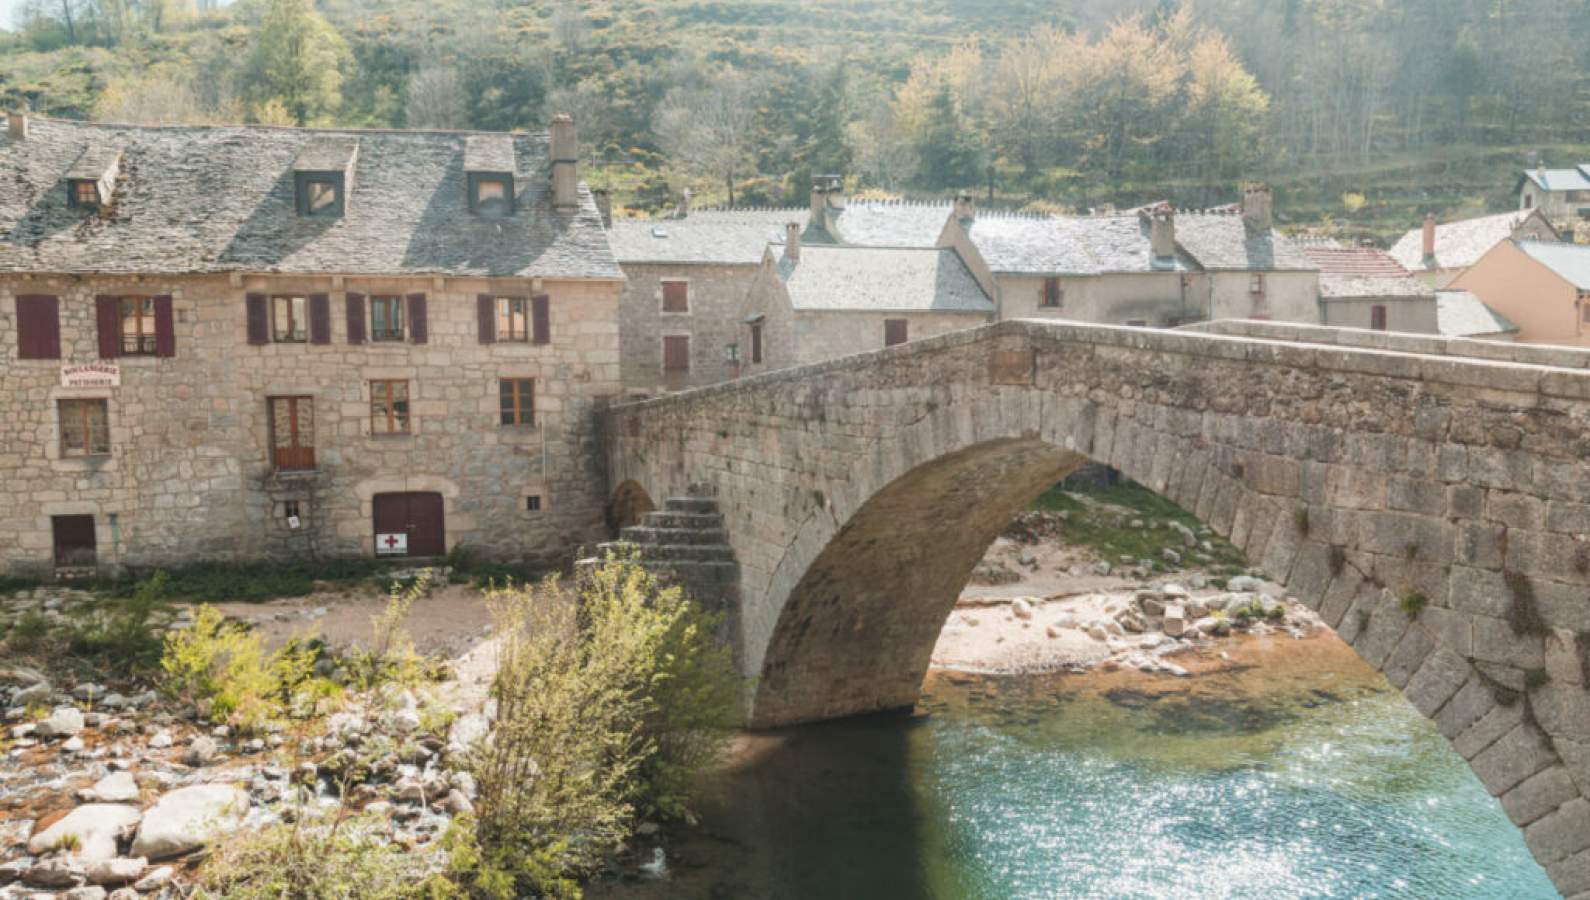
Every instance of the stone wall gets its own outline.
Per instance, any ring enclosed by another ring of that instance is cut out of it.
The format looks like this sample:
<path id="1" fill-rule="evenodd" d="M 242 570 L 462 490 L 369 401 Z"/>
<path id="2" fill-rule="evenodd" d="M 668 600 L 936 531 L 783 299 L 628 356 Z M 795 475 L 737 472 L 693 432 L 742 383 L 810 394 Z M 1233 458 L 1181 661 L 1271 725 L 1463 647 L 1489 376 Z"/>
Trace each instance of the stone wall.
<path id="1" fill-rule="evenodd" d="M 1046 318 L 1118 324 L 1140 320 L 1155 328 L 1202 317 L 1207 309 L 1207 281 L 1199 282 L 1193 273 L 1166 272 L 1099 276 L 1061 276 L 1062 302 L 1058 308 L 1040 306 L 1045 281 L 1042 277 L 998 274 L 1000 315 L 1004 319 L 1027 318 Z M 1189 286 L 1183 289 L 1184 273 Z M 1199 285 L 1205 288 L 1200 299 Z"/>
<path id="2" fill-rule="evenodd" d="M 679 387 L 694 387 L 732 379 L 739 376 L 742 366 L 730 362 L 726 350 L 729 344 L 739 344 L 740 359 L 748 359 L 749 351 L 739 313 L 758 266 L 658 264 L 623 264 L 628 280 L 619 303 L 623 383 L 627 393 L 657 394 L 669 389 L 663 373 L 663 335 L 689 335 L 691 355 L 689 376 Z M 671 313 L 662 311 L 662 281 L 685 281 L 688 285 L 689 313 Z"/>
<path id="3" fill-rule="evenodd" d="M 1590 372 L 1195 333 L 1007 321 L 986 328 L 610 411 L 607 422 L 610 475 L 665 497 L 697 482 L 714 488 L 742 574 L 741 659 L 757 681 L 751 721 L 771 725 L 904 705 L 914 701 L 935 636 L 993 532 L 1039 489 L 1090 459 L 1110 465 L 1192 511 L 1323 617 L 1447 736 L 1505 808 L 1565 897 L 1590 896 L 1590 671 L 1590 551 Z"/>
<path id="4" fill-rule="evenodd" d="M 552 340 L 548 346 L 478 342 L 477 293 L 530 294 L 530 284 L 466 279 L 321 279 L 193 277 L 125 279 L 39 276 L 0 283 L 0 571 L 49 570 L 53 558 L 51 515 L 94 514 L 102 565 L 169 565 L 209 559 L 369 556 L 373 551 L 372 497 L 386 491 L 433 491 L 443 494 L 447 545 L 469 544 L 494 557 L 558 559 L 603 536 L 605 490 L 594 413 L 619 391 L 617 283 L 548 283 Z M 120 357 L 121 386 L 112 388 L 62 388 L 61 364 L 98 361 L 94 311 L 96 294 L 172 295 L 176 352 L 174 358 Z M 313 291 L 331 294 L 331 343 L 248 345 L 244 294 Z M 427 294 L 429 341 L 424 344 L 347 344 L 345 292 Z M 274 475 L 268 456 L 267 396 L 312 396 L 317 469 L 310 477 Z M 56 400 L 73 397 L 107 398 L 113 447 L 109 457 L 61 459 Z M 51 294 L 60 297 L 62 360 L 18 360 L 15 296 L 19 294 Z M 409 379 L 413 434 L 406 436 L 371 435 L 369 379 Z M 537 427 L 499 426 L 498 377 L 536 378 Z M 305 527 L 287 528 L 285 502 L 297 501 Z M 526 510 L 529 495 L 541 496 L 540 512 Z"/>
<path id="5" fill-rule="evenodd" d="M 1385 307 L 1387 331 L 1435 335 L 1439 326 L 1435 296 L 1423 296 L 1334 298 L 1323 300 L 1320 305 L 1324 326 L 1370 329 L 1373 322 L 1373 307 L 1380 306 Z"/>
<path id="6" fill-rule="evenodd" d="M 1261 317 L 1279 321 L 1313 323 L 1320 322 L 1319 297 L 1319 277 L 1317 272 L 1300 272 L 1278 271 L 1264 273 L 1264 295 L 1256 298 L 1251 292 L 1250 273 L 1245 271 L 1217 271 L 1203 274 L 1210 281 L 1209 319 Z"/>

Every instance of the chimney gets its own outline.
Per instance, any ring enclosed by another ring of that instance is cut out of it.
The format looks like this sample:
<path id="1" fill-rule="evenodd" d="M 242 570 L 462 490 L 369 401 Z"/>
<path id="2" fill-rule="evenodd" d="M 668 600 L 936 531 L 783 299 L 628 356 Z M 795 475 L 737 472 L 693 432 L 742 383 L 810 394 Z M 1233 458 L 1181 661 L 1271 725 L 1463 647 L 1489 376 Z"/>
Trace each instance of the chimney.
<path id="1" fill-rule="evenodd" d="M 685 219 L 689 217 L 692 194 L 690 189 L 686 187 L 681 192 L 672 218 L 679 219 Z"/>
<path id="2" fill-rule="evenodd" d="M 1433 212 L 1426 215 L 1423 225 L 1423 261 L 1428 265 L 1434 261 L 1436 253 L 1436 220 Z"/>
<path id="3" fill-rule="evenodd" d="M 827 191 L 825 185 L 815 179 L 810 194 L 809 212 L 813 221 L 820 222 L 827 205 L 826 195 Z"/>
<path id="4" fill-rule="evenodd" d="M 1152 212 L 1150 220 L 1150 236 L 1152 256 L 1156 260 L 1166 260 L 1175 258 L 1175 241 L 1174 208 L 1167 203 L 1156 207 Z"/>
<path id="5" fill-rule="evenodd" d="M 605 189 L 598 189 L 593 191 L 593 198 L 600 214 L 604 229 L 610 229 L 612 225 L 611 204 L 610 193 Z"/>
<path id="6" fill-rule="evenodd" d="M 829 176 L 829 182 L 827 186 L 826 199 L 828 207 L 837 210 L 843 210 L 846 206 L 846 197 L 842 177 L 837 176 Z"/>
<path id="7" fill-rule="evenodd" d="M 794 261 L 798 261 L 800 257 L 801 241 L 801 225 L 796 222 L 788 222 L 786 226 L 786 234 L 784 254 L 787 259 Z"/>
<path id="8" fill-rule="evenodd" d="M 553 206 L 560 211 L 570 211 L 578 207 L 577 144 L 576 130 L 573 118 L 567 114 L 557 114 L 552 118 L 550 150 Z"/>
<path id="9" fill-rule="evenodd" d="M 975 201 L 971 194 L 966 192 L 956 194 L 954 201 L 954 212 L 956 219 L 964 221 L 975 219 Z"/>
<path id="10" fill-rule="evenodd" d="M 1245 185 L 1241 206 L 1243 222 L 1247 230 L 1254 232 L 1267 233 L 1273 228 L 1272 201 L 1272 192 L 1268 185 L 1259 183 Z"/>
<path id="11" fill-rule="evenodd" d="M 18 141 L 28 140 L 30 126 L 29 119 L 25 112 L 13 111 L 8 114 L 8 135 L 11 140 Z"/>

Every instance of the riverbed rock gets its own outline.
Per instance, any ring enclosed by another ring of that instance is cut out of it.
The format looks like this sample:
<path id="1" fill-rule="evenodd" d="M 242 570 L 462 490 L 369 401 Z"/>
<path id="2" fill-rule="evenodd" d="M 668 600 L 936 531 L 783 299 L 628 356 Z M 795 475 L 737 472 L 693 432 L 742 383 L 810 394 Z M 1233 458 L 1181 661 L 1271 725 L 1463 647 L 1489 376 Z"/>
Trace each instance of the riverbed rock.
<path id="1" fill-rule="evenodd" d="M 1186 629 L 1186 614 L 1182 605 L 1174 603 L 1167 606 L 1164 613 L 1162 629 L 1165 634 L 1172 637 L 1181 637 Z"/>
<path id="2" fill-rule="evenodd" d="M 250 803 L 247 793 L 234 785 L 210 784 L 183 788 L 165 795 L 145 814 L 132 846 L 132 854 L 152 860 L 168 859 L 204 846 L 213 835 L 233 830 L 241 823 Z"/>
<path id="3" fill-rule="evenodd" d="M 147 746 L 152 749 L 163 749 L 171 747 L 175 743 L 170 731 L 162 729 L 154 734 L 147 743 Z"/>
<path id="4" fill-rule="evenodd" d="M 125 771 L 118 771 L 105 776 L 86 792 L 92 802 L 105 803 L 125 803 L 137 801 L 139 797 L 139 788 L 133 775 Z"/>
<path id="5" fill-rule="evenodd" d="M 219 746 L 215 739 L 202 735 L 194 738 L 183 756 L 183 763 L 196 768 L 205 766 L 213 761 L 219 751 Z"/>
<path id="6" fill-rule="evenodd" d="M 37 887 L 50 888 L 69 888 L 83 883 L 85 876 L 83 864 L 69 856 L 57 856 L 34 863 L 27 871 L 23 877 L 24 882 Z"/>
<path id="7" fill-rule="evenodd" d="M 97 885 L 84 885 L 68 891 L 60 895 L 59 900 L 107 900 L 108 896 L 106 889 Z"/>
<path id="8" fill-rule="evenodd" d="M 1245 575 L 1238 575 L 1229 579 L 1226 586 L 1229 591 L 1240 593 L 1249 593 L 1258 592 L 1264 584 L 1257 578 Z"/>
<path id="9" fill-rule="evenodd" d="M 1190 548 L 1196 546 L 1197 542 L 1197 537 L 1190 527 L 1176 521 L 1172 520 L 1167 522 L 1168 526 L 1180 537 L 1184 545 Z"/>
<path id="10" fill-rule="evenodd" d="M 175 872 L 174 867 L 168 865 L 159 867 L 150 871 L 133 884 L 133 889 L 141 893 L 146 893 L 158 890 L 169 883 Z"/>
<path id="11" fill-rule="evenodd" d="M 1033 615 L 1033 604 L 1026 598 L 1015 598 L 1011 604 L 1011 612 L 1016 618 L 1024 620 L 1030 620 Z"/>
<path id="12" fill-rule="evenodd" d="M 68 737 L 78 734 L 85 728 L 84 715 L 74 706 L 59 706 L 49 716 L 38 722 L 35 733 L 41 738 Z"/>
<path id="13" fill-rule="evenodd" d="M 1110 575 L 1112 571 L 1112 567 L 1110 563 L 1106 561 L 1101 561 L 1096 563 L 1093 567 L 1094 574 L 1100 576 L 1106 576 Z"/>
<path id="14" fill-rule="evenodd" d="M 1108 632 L 1101 623 L 1094 622 L 1087 627 L 1086 632 L 1092 639 L 1102 642 L 1108 641 L 1110 636 Z"/>
<path id="15" fill-rule="evenodd" d="M 86 875 L 89 882 L 96 885 L 121 885 L 138 880 L 148 868 L 147 859 L 118 857 L 99 861 L 89 865 L 86 870 Z"/>
<path id="16" fill-rule="evenodd" d="M 489 722 L 485 715 L 478 713 L 471 713 L 457 717 L 453 722 L 448 731 L 447 752 L 451 755 L 466 752 L 478 741 L 486 736 L 490 728 Z M 965 616 L 968 625 L 976 626 L 976 620 Z"/>
<path id="17" fill-rule="evenodd" d="M 74 836 L 77 846 L 71 856 L 84 865 L 117 856 L 117 838 L 122 830 L 138 822 L 141 816 L 137 808 L 121 804 L 87 804 L 78 807 L 46 829 L 36 834 L 28 842 L 29 853 L 40 854 L 56 849 L 68 835 Z"/>
<path id="18" fill-rule="evenodd" d="M 11 702 L 18 706 L 26 706 L 47 701 L 53 692 L 53 686 L 47 681 L 42 681 L 20 689 L 13 696 Z"/>
<path id="19" fill-rule="evenodd" d="M 1053 624 L 1063 629 L 1069 629 L 1077 627 L 1077 619 L 1074 613 L 1068 611 L 1060 613 L 1055 619 Z"/>

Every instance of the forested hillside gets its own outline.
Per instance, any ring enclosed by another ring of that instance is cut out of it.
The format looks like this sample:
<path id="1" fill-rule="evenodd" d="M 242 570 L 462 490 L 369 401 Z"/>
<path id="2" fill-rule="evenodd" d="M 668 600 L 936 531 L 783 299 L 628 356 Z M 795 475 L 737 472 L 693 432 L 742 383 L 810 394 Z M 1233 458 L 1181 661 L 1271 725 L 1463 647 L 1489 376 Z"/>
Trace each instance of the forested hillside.
<path id="1" fill-rule="evenodd" d="M 1556 166 L 1590 159 L 1590 0 L 678 0 L 557 0 L 244 0 L 220 10 L 196 0 L 25 0 L 14 33 L 0 39 L 0 104 L 26 103 L 42 113 L 123 121 L 250 121 L 383 127 L 537 128 L 554 109 L 577 114 L 592 181 L 609 185 L 622 206 L 657 210 L 688 186 L 701 202 L 800 203 L 811 173 L 845 173 L 857 189 L 931 196 L 968 188 L 1007 204 L 1079 207 L 1167 198 L 1190 205 L 1228 202 L 1241 178 L 1264 177 L 1277 185 L 1282 220 L 1384 234 L 1405 228 L 1427 208 L 1451 216 L 1508 205 L 1518 170 L 1539 161 Z"/>

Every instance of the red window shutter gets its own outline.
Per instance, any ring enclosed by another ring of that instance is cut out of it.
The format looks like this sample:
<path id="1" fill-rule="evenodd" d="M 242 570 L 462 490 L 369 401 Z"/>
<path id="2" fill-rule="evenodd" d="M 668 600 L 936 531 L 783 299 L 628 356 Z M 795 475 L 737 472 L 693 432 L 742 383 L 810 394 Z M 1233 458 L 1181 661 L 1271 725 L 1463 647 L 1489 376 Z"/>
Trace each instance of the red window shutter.
<path id="1" fill-rule="evenodd" d="M 366 338 L 365 319 L 365 295 L 350 292 L 346 297 L 347 340 L 351 344 L 363 344 Z"/>
<path id="2" fill-rule="evenodd" d="M 254 345 L 263 345 L 269 343 L 269 306 L 268 297 L 263 294 L 250 293 L 246 295 L 247 343 Z"/>
<path id="3" fill-rule="evenodd" d="M 550 326 L 549 297 L 545 295 L 532 296 L 532 307 L 533 329 L 532 341 L 536 344 L 548 344 L 550 340 Z"/>
<path id="4" fill-rule="evenodd" d="M 428 342 L 428 318 L 427 299 L 426 294 L 411 294 L 407 296 L 407 310 L 409 334 L 413 343 L 423 344 Z"/>
<path id="5" fill-rule="evenodd" d="M 100 359 L 118 358 L 121 344 L 120 321 L 117 297 L 101 295 L 96 297 L 96 312 L 97 332 Z"/>
<path id="6" fill-rule="evenodd" d="M 172 297 L 168 295 L 161 295 L 153 298 L 154 304 L 156 357 L 175 357 L 174 319 Z"/>
<path id="7" fill-rule="evenodd" d="M 43 295 L 25 295 L 16 297 L 18 341 L 18 355 L 20 359 L 60 359 L 59 306 L 58 297 Z"/>
<path id="8" fill-rule="evenodd" d="M 310 325 L 310 341 L 314 344 L 329 344 L 331 340 L 331 333 L 329 299 L 329 294 L 310 294 L 308 297 Z"/>
<path id="9" fill-rule="evenodd" d="M 496 301 L 494 296 L 483 294 L 477 296 L 477 307 L 479 342 L 483 344 L 495 342 Z"/>

